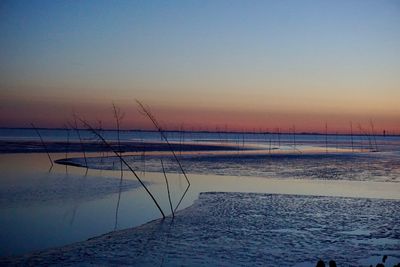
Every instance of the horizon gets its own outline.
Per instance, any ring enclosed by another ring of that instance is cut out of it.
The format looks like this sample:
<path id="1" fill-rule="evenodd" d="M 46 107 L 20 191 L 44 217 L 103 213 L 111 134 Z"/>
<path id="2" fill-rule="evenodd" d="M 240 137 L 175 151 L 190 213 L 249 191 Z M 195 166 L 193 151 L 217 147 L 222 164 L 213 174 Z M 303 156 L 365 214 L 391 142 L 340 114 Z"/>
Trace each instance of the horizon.
<path id="1" fill-rule="evenodd" d="M 113 128 L 112 103 L 116 104 L 126 115 L 122 123 L 123 128 L 151 129 L 151 123 L 138 112 L 134 100 L 140 99 L 151 108 L 155 116 L 169 129 L 189 128 L 217 130 L 226 128 L 232 131 L 272 131 L 277 128 L 290 130 L 294 125 L 297 132 L 312 132 L 325 133 L 325 123 L 331 133 L 345 133 L 350 131 L 350 121 L 356 133 L 359 125 L 368 130 L 372 121 L 377 133 L 387 132 L 400 133 L 400 29 L 400 5 L 398 1 L 342 1 L 322 2 L 305 0 L 301 1 L 218 1 L 173 1 L 117 2 L 112 4 L 106 1 L 87 2 L 19 1 L 5 1 L 0 4 L 0 127 L 19 128 L 34 123 L 41 128 L 61 128 L 75 112 L 92 121 L 102 121 L 105 128 Z"/>
<path id="2" fill-rule="evenodd" d="M 207 133 L 214 134 L 212 133 L 233 134 L 256 134 L 263 135 L 261 134 L 284 135 L 321 135 L 336 136 L 338 135 L 347 136 L 351 135 L 356 136 L 381 136 L 386 137 L 395 136 L 400 136 L 400 132 L 392 132 L 384 130 L 384 132 L 377 131 L 374 127 L 373 132 L 371 128 L 354 129 L 353 132 L 349 131 L 350 132 L 311 132 L 297 131 L 295 132 L 291 129 L 286 129 L 276 128 L 269 131 L 266 129 L 241 130 L 229 129 L 230 128 L 225 129 L 221 128 L 217 129 L 197 128 L 184 128 L 180 128 L 162 129 L 163 132 L 172 132 L 195 133 Z M 96 130 L 106 131 L 125 132 L 160 132 L 156 129 L 136 128 L 122 128 L 119 130 L 115 128 L 93 128 Z M 68 127 L 62 128 L 64 127 L 53 127 L 35 127 L 36 129 L 41 130 L 68 130 L 73 131 L 77 129 Z M 0 127 L 0 130 L 35 130 L 32 126 L 30 127 Z M 90 131 L 90 129 L 82 127 L 78 127 L 77 130 L 82 131 Z"/>

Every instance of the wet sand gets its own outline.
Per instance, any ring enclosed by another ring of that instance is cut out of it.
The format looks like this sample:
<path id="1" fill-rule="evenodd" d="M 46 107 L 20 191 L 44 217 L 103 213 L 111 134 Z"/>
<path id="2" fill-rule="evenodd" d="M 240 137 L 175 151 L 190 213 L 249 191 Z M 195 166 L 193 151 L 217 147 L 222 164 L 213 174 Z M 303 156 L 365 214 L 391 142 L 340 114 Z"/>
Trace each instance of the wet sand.
<path id="1" fill-rule="evenodd" d="M 67 246 L 13 258 L 2 259 L 0 263 L 12 265 L 91 265 L 190 266 L 313 266 L 320 257 L 326 261 L 334 258 L 339 266 L 358 266 L 373 263 L 383 252 L 389 256 L 390 262 L 400 260 L 400 208 L 398 200 L 309 196 L 247 193 L 227 193 L 215 192 L 201 194 L 199 199 L 190 207 L 179 212 L 174 219 L 156 220 L 135 228 L 114 232 Z"/>

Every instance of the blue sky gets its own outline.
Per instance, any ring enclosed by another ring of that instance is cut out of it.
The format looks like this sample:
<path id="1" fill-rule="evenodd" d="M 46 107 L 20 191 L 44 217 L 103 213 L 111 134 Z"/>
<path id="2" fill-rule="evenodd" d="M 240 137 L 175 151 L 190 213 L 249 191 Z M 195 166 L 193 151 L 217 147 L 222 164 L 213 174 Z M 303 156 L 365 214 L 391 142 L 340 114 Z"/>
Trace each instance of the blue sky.
<path id="1" fill-rule="evenodd" d="M 20 117 L 14 116 L 13 120 L 21 123 L 24 119 L 28 106 L 38 114 L 43 106 L 58 103 L 63 107 L 60 118 L 72 108 L 84 109 L 88 102 L 94 107 L 117 101 L 123 106 L 135 98 L 140 98 L 154 106 L 195 113 L 224 111 L 229 122 L 229 112 L 252 115 L 279 116 L 285 115 L 289 123 L 298 120 L 293 115 L 315 116 L 315 122 L 325 118 L 353 117 L 361 119 L 373 116 L 392 121 L 400 111 L 394 99 L 400 99 L 400 1 L 1 1 L 0 8 L 0 84 L 2 102 L 8 102 L 2 109 L 7 113 L 21 113 Z M 2 125 L 11 122 L 2 118 Z M 196 118 L 204 123 L 207 118 Z"/>

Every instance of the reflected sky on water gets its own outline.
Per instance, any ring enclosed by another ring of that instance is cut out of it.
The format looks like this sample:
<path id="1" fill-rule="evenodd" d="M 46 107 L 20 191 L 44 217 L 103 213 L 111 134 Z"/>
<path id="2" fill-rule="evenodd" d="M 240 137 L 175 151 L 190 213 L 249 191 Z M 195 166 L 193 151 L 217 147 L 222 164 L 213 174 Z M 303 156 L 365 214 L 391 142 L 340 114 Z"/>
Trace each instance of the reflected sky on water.
<path id="1" fill-rule="evenodd" d="M 51 170 L 46 154 L 2 154 L 0 158 L 1 179 L 0 200 L 0 223 L 2 227 L 0 233 L 1 256 L 19 254 L 80 241 L 118 229 L 133 227 L 161 217 L 159 211 L 146 193 L 139 185 L 132 173 L 124 171 L 122 183 L 119 171 L 89 169 L 55 164 Z M 254 192 L 288 194 L 316 195 L 400 199 L 400 184 L 387 182 L 344 181 L 328 180 L 285 179 L 232 176 L 202 175 L 188 174 L 192 184 L 184 200 L 180 205 L 180 209 L 190 206 L 201 191 Z M 138 172 L 158 201 L 165 212 L 170 214 L 164 175 L 160 173 Z M 176 205 L 186 187 L 186 182 L 182 174 L 169 174 L 172 202 Z M 66 154 L 51 154 L 54 159 L 63 158 Z M 79 157 L 79 153 L 69 155 Z M 94 153 L 88 156 L 99 155 Z"/>

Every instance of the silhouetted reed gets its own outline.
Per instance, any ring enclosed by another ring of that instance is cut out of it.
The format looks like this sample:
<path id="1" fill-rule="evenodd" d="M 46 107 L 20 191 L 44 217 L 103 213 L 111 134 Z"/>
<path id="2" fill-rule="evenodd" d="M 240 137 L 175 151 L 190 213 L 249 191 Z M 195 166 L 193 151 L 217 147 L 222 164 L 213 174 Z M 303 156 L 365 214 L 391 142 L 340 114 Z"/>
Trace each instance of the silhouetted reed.
<path id="1" fill-rule="evenodd" d="M 296 131 L 295 126 L 294 124 L 292 130 L 293 128 L 293 147 L 295 151 L 296 149 Z"/>
<path id="2" fill-rule="evenodd" d="M 100 120 L 98 120 L 98 131 L 101 135 L 103 130 L 102 124 L 102 121 Z M 104 157 L 105 155 L 104 151 L 101 151 L 100 154 L 100 163 L 103 164 Z M 101 142 L 100 140 L 99 142 Z"/>
<path id="3" fill-rule="evenodd" d="M 150 197 L 160 212 L 163 218 L 165 218 L 165 215 L 163 211 L 155 198 L 144 183 L 137 174 L 132 168 L 114 148 L 105 140 L 103 136 L 96 131 L 89 123 L 84 120 L 80 119 L 80 120 L 87 128 L 87 129 L 100 139 L 106 147 L 116 155 L 127 168 L 131 171 Z"/>
<path id="4" fill-rule="evenodd" d="M 169 184 L 165 170 L 164 165 L 162 159 L 160 159 L 161 163 L 162 169 L 166 183 L 167 192 L 168 194 L 168 198 L 169 202 L 172 215 L 172 217 L 175 217 L 173 208 L 170 194 Z"/>
<path id="5" fill-rule="evenodd" d="M 270 137 L 269 139 L 269 154 L 271 154 L 272 146 L 272 142 Z"/>
<path id="6" fill-rule="evenodd" d="M 281 146 L 281 135 L 280 128 L 277 128 L 278 138 L 278 145 L 280 149 Z"/>
<path id="7" fill-rule="evenodd" d="M 373 151 L 374 150 L 373 147 L 373 143 L 371 139 L 370 135 L 366 130 L 365 131 L 359 123 L 358 126 L 358 127 L 360 131 L 366 138 L 368 142 L 369 151 Z"/>
<path id="8" fill-rule="evenodd" d="M 68 160 L 69 146 L 70 140 L 70 136 L 69 129 L 67 125 L 64 125 L 64 127 L 66 131 L 67 135 L 66 139 L 65 154 L 65 160 Z M 68 164 L 65 164 L 65 170 L 68 175 Z"/>
<path id="9" fill-rule="evenodd" d="M 378 147 L 376 139 L 375 132 L 374 124 L 371 118 L 369 121 L 371 129 L 371 132 L 373 139 L 375 147 L 375 151 L 378 152 Z"/>
<path id="10" fill-rule="evenodd" d="M 328 126 L 326 122 L 325 124 L 325 141 L 326 155 L 328 152 Z"/>
<path id="11" fill-rule="evenodd" d="M 352 151 L 354 154 L 354 148 L 353 133 L 353 126 L 351 120 L 350 122 L 350 129 L 351 141 L 351 145 Z"/>
<path id="12" fill-rule="evenodd" d="M 338 132 L 335 132 L 335 139 L 336 151 L 338 151 L 339 147 L 339 145 Z"/>
<path id="13" fill-rule="evenodd" d="M 120 202 L 122 190 L 123 174 L 123 172 L 121 172 L 119 186 L 118 196 L 116 208 L 115 215 L 115 219 L 114 230 L 118 229 L 117 228 L 118 222 L 118 217 Z"/>
<path id="14" fill-rule="evenodd" d="M 122 151 L 120 139 L 120 128 L 121 122 L 125 114 L 121 112 L 120 108 L 118 107 L 113 103 L 112 104 L 113 110 L 113 114 L 116 122 L 117 136 L 118 152 L 122 157 Z M 120 166 L 121 176 L 123 175 L 123 165 L 121 160 L 120 162 Z"/>
<path id="15" fill-rule="evenodd" d="M 294 124 L 292 129 L 293 139 L 293 151 L 296 151 L 301 154 L 303 153 L 298 149 L 297 150 L 296 143 L 296 129 Z"/>
<path id="16" fill-rule="evenodd" d="M 182 154 L 183 144 L 185 140 L 184 141 L 185 135 L 183 124 L 181 124 L 180 128 L 180 132 L 179 132 L 180 134 L 179 138 L 180 149 L 179 151 L 181 156 Z"/>
<path id="17" fill-rule="evenodd" d="M 31 123 L 32 128 L 34 129 L 40 140 L 42 145 L 44 148 L 49 160 L 51 164 L 51 166 L 50 171 L 51 169 L 54 165 L 48 150 L 47 146 L 42 137 L 40 133 L 33 123 Z"/>
<path id="18" fill-rule="evenodd" d="M 144 176 L 146 173 L 146 146 L 144 138 L 142 136 L 142 151 L 141 155 L 142 167 L 142 172 Z"/>
<path id="19" fill-rule="evenodd" d="M 87 159 L 85 149 L 85 147 L 81 137 L 80 131 L 78 127 L 77 119 L 77 115 L 75 114 L 73 114 L 74 121 L 74 125 L 70 124 L 71 128 L 74 129 L 77 134 L 80 144 L 84 158 L 85 163 L 85 167 L 88 168 Z"/>
<path id="20" fill-rule="evenodd" d="M 174 211 L 176 211 L 181 203 L 187 192 L 191 184 L 181 164 L 168 139 L 161 126 L 151 112 L 149 108 L 144 106 L 139 100 L 136 100 L 137 105 L 138 104 L 140 109 L 139 112 L 144 115 L 148 117 L 151 121 L 160 134 L 161 138 L 165 141 L 168 147 L 172 154 L 180 169 L 185 178 L 188 185 L 175 208 Z"/>

